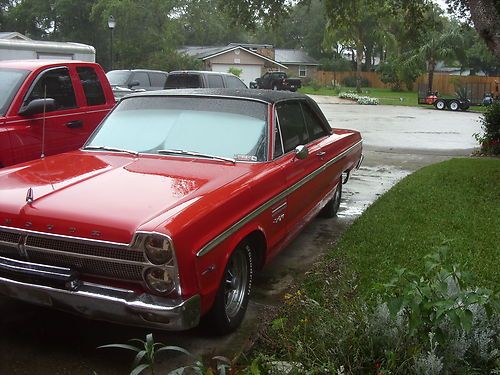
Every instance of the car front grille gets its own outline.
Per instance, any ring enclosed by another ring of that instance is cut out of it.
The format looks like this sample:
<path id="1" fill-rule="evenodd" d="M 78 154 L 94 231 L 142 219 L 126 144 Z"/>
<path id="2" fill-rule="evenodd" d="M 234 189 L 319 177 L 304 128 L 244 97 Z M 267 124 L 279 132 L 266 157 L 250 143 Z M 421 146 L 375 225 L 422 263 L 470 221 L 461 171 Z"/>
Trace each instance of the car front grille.
<path id="1" fill-rule="evenodd" d="M 142 281 L 142 273 L 146 263 L 143 252 L 131 249 L 124 245 L 117 245 L 96 241 L 88 242 L 84 240 L 60 238 L 29 233 L 22 234 L 0 230 L 0 256 L 25 260 L 37 263 L 70 268 L 83 274 L 120 280 L 138 282 Z"/>

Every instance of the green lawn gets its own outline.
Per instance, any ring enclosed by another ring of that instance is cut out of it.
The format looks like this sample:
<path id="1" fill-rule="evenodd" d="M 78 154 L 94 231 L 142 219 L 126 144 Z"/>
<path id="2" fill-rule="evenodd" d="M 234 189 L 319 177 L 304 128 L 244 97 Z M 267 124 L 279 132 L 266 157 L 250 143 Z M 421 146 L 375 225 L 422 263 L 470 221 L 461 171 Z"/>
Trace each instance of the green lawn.
<path id="1" fill-rule="evenodd" d="M 500 239 L 500 158 L 460 158 L 426 167 L 405 178 L 380 198 L 346 231 L 337 244 L 322 261 L 306 273 L 300 283 L 284 296 L 284 305 L 271 316 L 271 324 L 267 325 L 249 359 L 266 363 L 269 359 L 300 364 L 296 373 L 327 374 L 408 374 L 419 375 L 424 373 L 473 374 L 485 374 L 498 367 L 498 342 L 488 337 L 499 337 L 497 317 L 473 313 L 455 302 L 449 294 L 441 295 L 436 290 L 448 292 L 448 284 L 437 282 L 437 269 L 426 279 L 408 281 L 402 294 L 409 297 L 406 307 L 396 316 L 390 315 L 386 303 L 399 309 L 397 303 L 405 299 L 389 299 L 376 284 L 389 282 L 395 275 L 395 270 L 403 267 L 419 276 L 423 275 L 425 256 L 433 253 L 446 242 L 448 249 L 448 263 L 441 264 L 450 271 L 454 262 L 459 264 L 458 270 L 472 272 L 472 281 L 464 287 L 487 287 L 499 293 Z M 448 306 L 447 326 L 433 320 L 436 315 L 433 306 Z M 457 327 L 455 316 L 471 316 L 474 333 Z M 443 370 L 426 371 L 432 367 L 419 367 L 416 362 L 430 364 L 429 358 L 438 361 Z M 491 298 L 490 312 L 498 305 L 498 294 Z M 476 347 L 488 353 L 488 357 L 479 357 L 475 351 Z M 465 350 L 456 350 L 464 341 L 472 343 Z"/>
<path id="2" fill-rule="evenodd" d="M 428 105 L 419 105 L 417 92 L 410 92 L 406 91 L 400 92 L 395 92 L 389 89 L 362 88 L 362 94 L 371 97 L 378 98 L 381 105 L 391 105 L 416 106 L 426 108 L 433 108 Z M 337 96 L 340 91 L 329 88 L 322 87 L 316 90 L 309 86 L 305 86 L 298 91 L 307 94 L 316 95 Z M 474 106 L 469 109 L 471 110 L 484 112 L 485 107 L 479 106 Z M 355 91 L 355 88 L 342 88 L 341 91 Z"/>
<path id="3" fill-rule="evenodd" d="M 394 268 L 405 267 L 413 271 L 419 272 L 423 270 L 423 257 L 444 242 L 448 242 L 450 261 L 462 264 L 464 269 L 472 272 L 478 285 L 496 289 L 500 284 L 500 191 L 500 159 L 490 158 L 471 158 L 469 159 L 455 159 L 424 168 L 404 179 L 374 203 L 342 237 L 337 247 L 332 250 L 328 257 L 347 257 L 349 265 L 358 275 L 360 289 L 364 292 L 369 292 L 375 283 L 388 281 L 394 274 Z"/>

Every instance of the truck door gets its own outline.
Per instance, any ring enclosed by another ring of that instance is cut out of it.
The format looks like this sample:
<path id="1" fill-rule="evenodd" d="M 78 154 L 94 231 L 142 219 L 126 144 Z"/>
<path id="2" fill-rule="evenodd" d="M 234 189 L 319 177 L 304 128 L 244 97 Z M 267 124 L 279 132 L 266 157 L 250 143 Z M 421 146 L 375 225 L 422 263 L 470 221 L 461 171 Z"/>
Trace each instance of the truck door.
<path id="1" fill-rule="evenodd" d="M 39 158 L 43 154 L 47 156 L 76 149 L 82 145 L 84 121 L 84 113 L 79 107 L 75 93 L 73 81 L 68 67 L 55 67 L 43 71 L 36 77 L 24 98 L 21 109 L 34 99 L 51 98 L 55 100 L 56 106 L 48 112 L 32 115 L 22 116 L 18 114 L 11 117 L 7 120 L 7 124 L 18 127 L 16 131 L 11 133 L 11 141 L 12 147 L 15 152 L 15 163 Z"/>

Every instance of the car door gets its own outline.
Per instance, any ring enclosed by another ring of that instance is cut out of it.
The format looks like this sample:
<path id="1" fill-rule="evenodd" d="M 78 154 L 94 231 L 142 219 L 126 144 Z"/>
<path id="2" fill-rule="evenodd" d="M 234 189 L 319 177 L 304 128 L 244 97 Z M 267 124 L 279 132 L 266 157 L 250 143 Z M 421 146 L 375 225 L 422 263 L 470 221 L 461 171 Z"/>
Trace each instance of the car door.
<path id="1" fill-rule="evenodd" d="M 149 73 L 140 71 L 141 72 L 134 72 L 130 79 L 130 83 L 129 84 L 134 91 L 144 91 L 149 90 L 151 89 L 151 85 L 148 74 Z"/>
<path id="2" fill-rule="evenodd" d="M 303 108 L 307 105 L 305 101 L 297 100 L 292 100 L 276 104 L 276 110 L 282 137 L 285 166 L 285 179 L 284 183 L 289 193 L 287 197 L 287 229 L 288 235 L 293 236 L 304 226 L 310 216 L 316 214 L 315 208 L 321 200 L 326 189 L 327 182 L 325 176 L 321 171 L 324 160 L 325 152 L 322 148 L 321 138 L 326 134 L 319 137 L 309 133 Z M 298 146 L 305 146 L 309 153 L 304 159 L 300 159 L 295 151 Z"/>
<path id="3" fill-rule="evenodd" d="M 6 124 L 17 128 L 15 132 L 11 132 L 11 145 L 16 154 L 15 163 L 38 158 L 42 155 L 51 155 L 75 149 L 81 146 L 81 139 L 79 135 L 85 119 L 85 114 L 82 108 L 81 95 L 77 95 L 74 87 L 80 85 L 68 66 L 61 66 L 47 69 L 39 73 L 32 83 L 20 107 L 15 109 L 15 115 L 9 118 Z M 18 111 L 34 99 L 51 98 L 55 100 L 55 108 L 49 110 L 45 113 L 23 116 Z"/>
<path id="4" fill-rule="evenodd" d="M 76 124 L 82 126 L 75 126 L 73 136 L 78 139 L 79 146 L 83 144 L 94 130 L 100 123 L 110 110 L 110 103 L 108 103 L 105 93 L 101 84 L 101 79 L 93 66 L 77 66 L 76 70 L 82 89 L 83 87 L 84 103 L 81 108 L 84 112 L 84 119 L 82 124 Z"/>

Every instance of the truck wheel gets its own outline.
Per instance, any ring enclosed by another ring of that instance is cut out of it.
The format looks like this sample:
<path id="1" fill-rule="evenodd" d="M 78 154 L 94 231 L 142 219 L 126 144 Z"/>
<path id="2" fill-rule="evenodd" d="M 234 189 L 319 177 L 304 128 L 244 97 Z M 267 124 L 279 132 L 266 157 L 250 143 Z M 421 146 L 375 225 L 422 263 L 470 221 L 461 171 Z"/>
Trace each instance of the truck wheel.
<path id="1" fill-rule="evenodd" d="M 332 198 L 324 207 L 320 212 L 320 216 L 326 218 L 331 218 L 336 216 L 340 206 L 342 194 L 342 176 L 338 181 L 337 186 L 335 190 L 334 195 Z"/>
<path id="2" fill-rule="evenodd" d="M 279 90 L 278 89 L 277 85 L 273 85 L 273 88 L 271 88 L 275 91 Z"/>
<path id="3" fill-rule="evenodd" d="M 448 104 L 448 108 L 452 111 L 458 111 L 460 108 L 460 102 L 457 100 L 453 100 Z"/>
<path id="4" fill-rule="evenodd" d="M 247 308 L 254 274 L 253 261 L 251 245 L 248 241 L 243 241 L 234 251 L 228 262 L 211 311 L 208 314 L 205 321 L 208 328 L 216 335 L 223 335 L 232 332 L 241 324 Z"/>
<path id="5" fill-rule="evenodd" d="M 441 110 L 445 109 L 446 105 L 445 101 L 441 99 L 439 99 L 435 101 L 434 105 L 436 109 Z"/>

